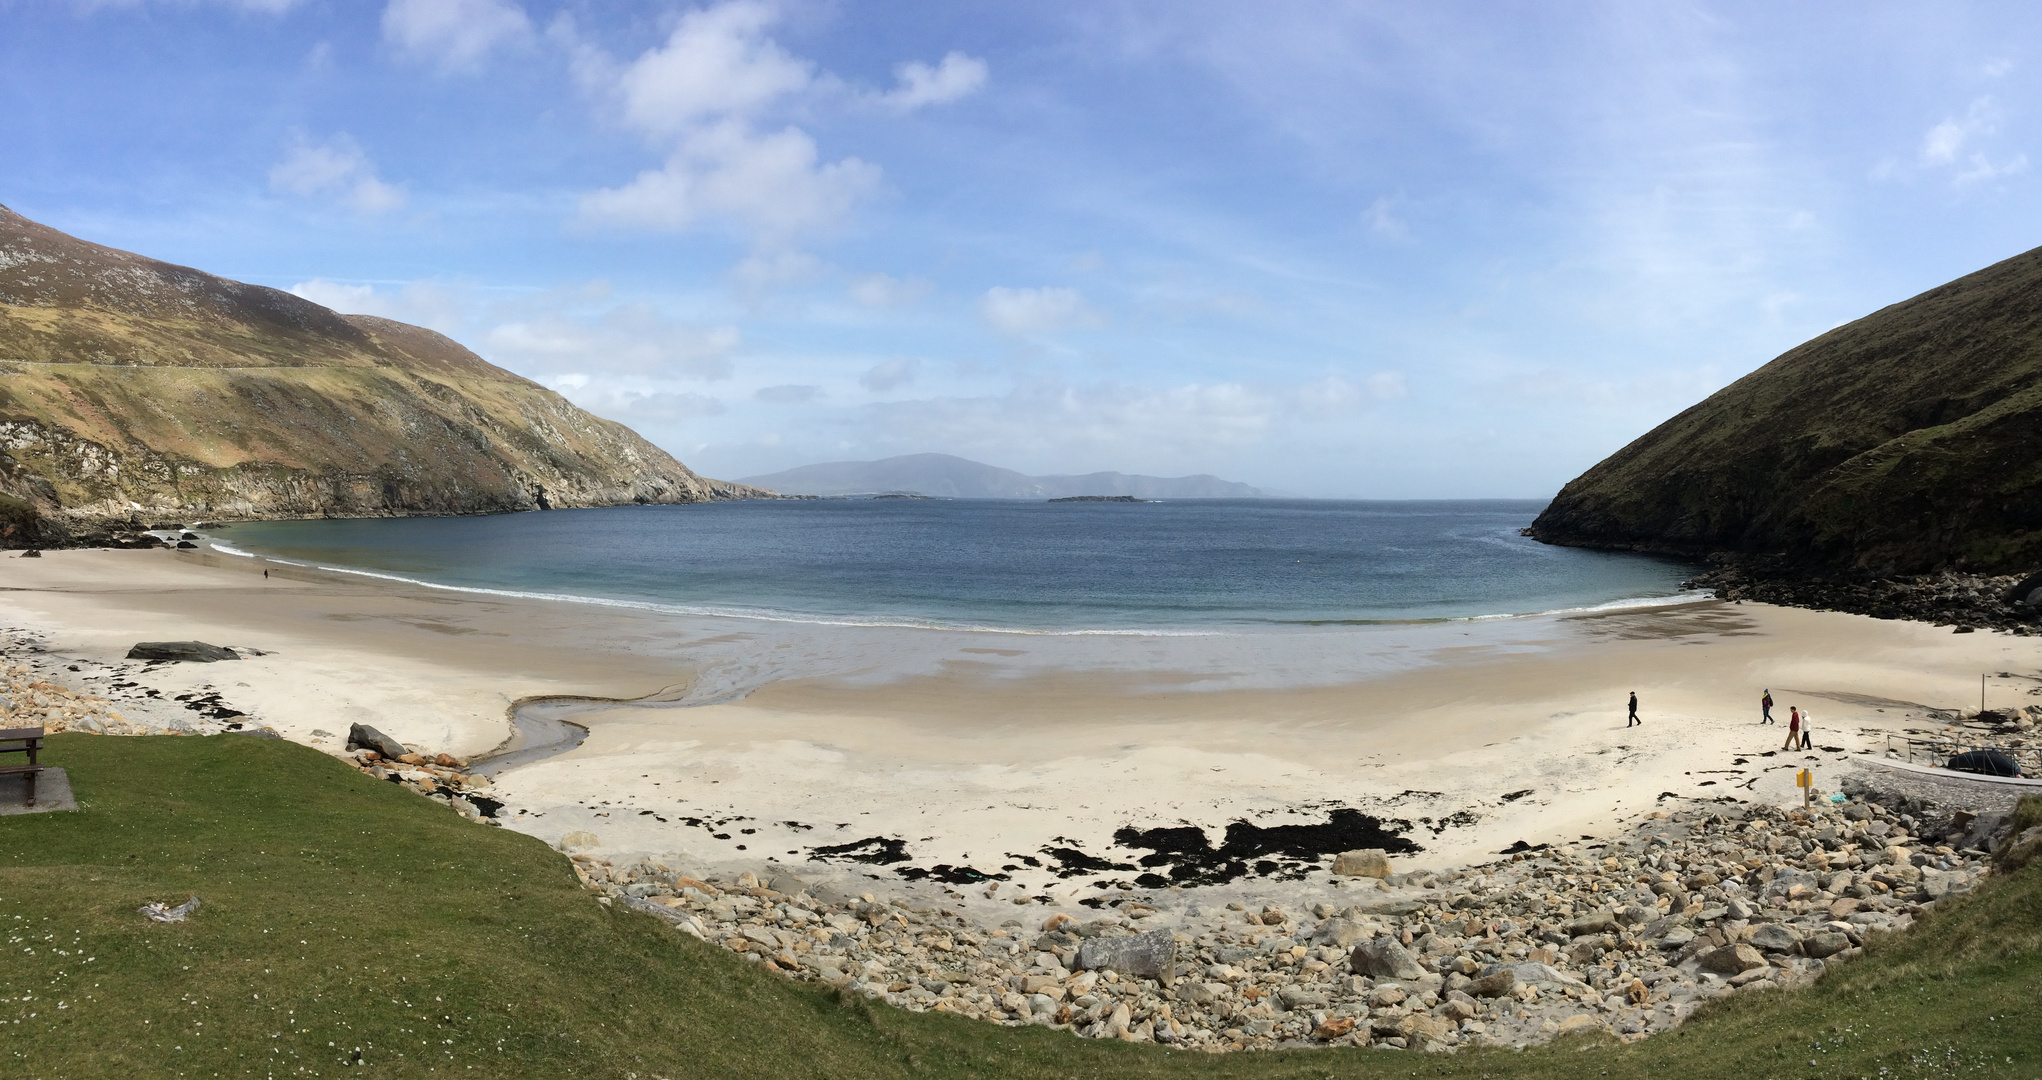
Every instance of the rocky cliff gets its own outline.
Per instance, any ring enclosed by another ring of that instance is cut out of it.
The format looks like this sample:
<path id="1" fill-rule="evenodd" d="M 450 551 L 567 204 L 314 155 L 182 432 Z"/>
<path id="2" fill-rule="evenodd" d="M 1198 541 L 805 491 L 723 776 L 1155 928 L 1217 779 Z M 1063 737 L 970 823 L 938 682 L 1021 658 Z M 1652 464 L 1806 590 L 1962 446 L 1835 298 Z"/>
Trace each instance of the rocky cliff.
<path id="1" fill-rule="evenodd" d="M 548 389 L 505 371 L 434 331 L 379 318 L 341 314 L 280 290 L 250 285 L 79 240 L 0 208 L 0 535 L 0 544 L 47 543 L 131 516 L 225 518 L 479 513 L 557 507 L 686 502 L 771 495 L 759 489 L 702 478 L 625 426 L 593 416 Z"/>
<path id="2" fill-rule="evenodd" d="M 1656 428 L 1567 485 L 1531 527 L 1532 535 L 1548 543 L 1690 554 L 1734 553 L 1805 573 L 1914 574 L 1952 569 L 1985 574 L 2026 572 L 2042 565 L 2042 249 L 2035 249 L 1874 313 L 1797 347 Z"/>

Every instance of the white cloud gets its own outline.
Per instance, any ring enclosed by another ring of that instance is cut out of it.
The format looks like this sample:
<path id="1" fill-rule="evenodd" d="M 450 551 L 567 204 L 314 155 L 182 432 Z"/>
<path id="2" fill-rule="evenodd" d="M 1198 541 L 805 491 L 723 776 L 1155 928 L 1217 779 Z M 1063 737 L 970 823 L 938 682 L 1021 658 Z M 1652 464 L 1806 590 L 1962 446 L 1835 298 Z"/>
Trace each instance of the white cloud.
<path id="1" fill-rule="evenodd" d="M 1402 372 L 1391 371 L 1375 373 L 1367 377 L 1364 382 L 1368 395 L 1376 400 L 1383 401 L 1400 400 L 1408 396 L 1408 388 L 1406 378 Z"/>
<path id="2" fill-rule="evenodd" d="M 933 283 L 919 278 L 897 278 L 881 272 L 863 276 L 852 282 L 848 291 L 852 299 L 863 306 L 875 308 L 901 307 L 917 302 L 932 291 Z"/>
<path id="3" fill-rule="evenodd" d="M 353 314 L 382 314 L 371 309 L 378 306 L 376 290 L 371 285 L 350 285 L 317 279 L 293 285 L 288 291 L 300 297 L 342 313 Z"/>
<path id="4" fill-rule="evenodd" d="M 625 120 L 646 132 L 662 136 L 685 132 L 701 122 L 750 117 L 785 96 L 807 88 L 811 80 L 811 65 L 786 53 L 763 33 L 778 15 L 771 7 L 761 3 L 733 2 L 683 15 L 665 46 L 647 51 L 617 76 L 616 91 L 621 95 Z"/>
<path id="5" fill-rule="evenodd" d="M 2028 165 L 2026 154 L 2018 154 L 2002 162 L 1994 163 L 1982 154 L 1973 154 L 1967 167 L 1953 176 L 1953 183 L 1961 185 L 1993 180 L 2025 172 Z"/>
<path id="6" fill-rule="evenodd" d="M 390 0 L 381 20 L 384 38 L 406 54 L 434 61 L 449 69 L 474 69 L 496 48 L 526 44 L 532 39 L 532 24 L 523 9 L 513 0 Z"/>
<path id="7" fill-rule="evenodd" d="M 482 333 L 483 351 L 504 366 L 526 371 L 602 371 L 636 373 L 667 378 L 712 381 L 730 377 L 734 368 L 733 355 L 742 341 L 737 328 L 726 326 L 704 328 L 672 320 L 646 305 L 619 305 L 593 315 L 567 311 L 537 311 L 528 316 L 495 323 Z"/>
<path id="8" fill-rule="evenodd" d="M 899 358 L 873 366 L 858 381 L 866 389 L 876 393 L 889 391 L 912 382 L 918 373 L 919 361 L 913 358 Z"/>
<path id="9" fill-rule="evenodd" d="M 821 260 L 808 253 L 789 250 L 755 250 L 733 268 L 733 276 L 741 283 L 750 288 L 757 289 L 812 280 L 822 274 L 825 268 Z"/>
<path id="10" fill-rule="evenodd" d="M 1926 133 L 1918 158 L 1925 167 L 1951 169 L 1951 183 L 1960 186 L 1989 181 L 2024 172 L 2029 164 L 2025 154 L 2017 154 L 1996 162 L 1984 150 L 1976 148 L 1979 142 L 1998 133 L 2000 111 L 1990 95 L 1974 99 L 1962 115 L 1945 118 Z"/>
<path id="11" fill-rule="evenodd" d="M 1077 290 L 1066 287 L 1022 288 L 994 287 L 986 292 L 980 301 L 980 313 L 987 322 L 1000 332 L 1018 336 L 1045 334 L 1078 327 L 1096 326 L 1104 322 L 1099 313 L 1089 306 Z"/>
<path id="12" fill-rule="evenodd" d="M 698 393 L 613 385 L 577 372 L 548 379 L 551 387 L 580 407 L 605 418 L 629 424 L 668 423 L 697 418 L 721 415 L 728 410 L 718 398 Z"/>
<path id="13" fill-rule="evenodd" d="M 459 333 L 466 325 L 467 305 L 461 296 L 443 285 L 430 282 L 413 282 L 393 290 L 378 289 L 374 285 L 341 283 L 316 278 L 290 286 L 289 292 L 342 313 L 372 315 L 428 327 L 448 334 Z"/>
<path id="14" fill-rule="evenodd" d="M 281 161 L 271 169 L 269 179 L 272 189 L 303 197 L 326 196 L 362 213 L 375 214 L 395 209 L 405 202 L 405 194 L 401 188 L 384 182 L 377 175 L 374 165 L 351 136 L 341 132 L 323 143 L 312 143 L 300 135 Z"/>
<path id="15" fill-rule="evenodd" d="M 1396 214 L 1396 207 L 1404 200 L 1400 198 L 1378 197 L 1363 214 L 1363 220 L 1376 235 L 1389 239 L 1400 240 L 1410 240 L 1410 231 L 1407 224 Z"/>
<path id="16" fill-rule="evenodd" d="M 809 234 L 835 227 L 881 187 L 881 168 L 852 156 L 827 161 L 808 132 L 785 123 L 789 111 L 811 103 L 817 93 L 841 87 L 841 82 L 781 46 L 769 33 L 781 13 L 776 5 L 755 0 L 731 0 L 681 14 L 664 42 L 624 62 L 579 36 L 570 17 L 556 19 L 548 34 L 567 49 L 576 77 L 623 125 L 643 135 L 666 159 L 623 184 L 586 193 L 579 204 L 584 219 L 601 224 L 679 230 L 717 223 L 748 235 L 759 249 L 736 272 L 747 285 L 777 284 L 811 275 L 811 267 L 790 275 L 786 256 Z M 878 99 L 903 111 L 963 97 L 986 81 L 986 64 L 956 51 L 934 66 L 914 62 L 899 66 L 900 85 Z"/>
<path id="17" fill-rule="evenodd" d="M 758 134 L 740 121 L 727 121 L 689 135 L 661 169 L 643 171 L 630 184 L 585 195 L 580 205 L 585 216 L 598 222 L 679 230 L 709 219 L 727 219 L 742 225 L 770 244 L 790 243 L 797 235 L 837 225 L 853 207 L 880 187 L 880 169 L 853 157 L 822 165 L 813 139 L 792 126 L 776 133 Z"/>
<path id="18" fill-rule="evenodd" d="M 1966 142 L 1974 135 L 1991 129 L 1981 116 L 1980 103 L 1976 102 L 1963 118 L 1947 118 L 1936 125 L 1926 134 L 1920 154 L 1922 161 L 1927 164 L 1944 164 L 1954 161 Z"/>
<path id="19" fill-rule="evenodd" d="M 952 50 L 935 67 L 919 62 L 909 62 L 896 66 L 897 87 L 880 97 L 884 104 L 902 111 L 909 111 L 926 106 L 952 102 L 975 93 L 986 84 L 989 71 L 985 61 Z"/>
<path id="20" fill-rule="evenodd" d="M 269 14 L 281 14 L 298 5 L 303 0 L 209 0 L 216 5 Z M 143 6 L 151 0 L 73 0 L 77 8 L 88 13 L 105 8 L 126 8 Z M 192 6 L 203 0 L 167 0 L 180 6 Z"/>
<path id="21" fill-rule="evenodd" d="M 1334 373 L 1290 391 L 1274 390 L 1266 391 L 1274 409 L 1290 408 L 1303 415 L 1317 417 L 1361 411 L 1383 402 L 1399 401 L 1409 396 L 1406 376 L 1400 371 L 1376 372 L 1358 381 Z"/>
<path id="22" fill-rule="evenodd" d="M 773 404 L 800 404 L 814 400 L 822 396 L 823 392 L 820 386 L 808 385 L 785 384 L 765 387 L 758 390 L 753 395 L 757 400 Z"/>
<path id="23" fill-rule="evenodd" d="M 648 303 L 616 303 L 606 282 L 598 281 L 504 298 L 457 284 L 414 282 L 396 288 L 314 279 L 291 286 L 292 293 L 342 312 L 375 315 L 432 328 L 466 343 L 491 362 L 548 383 L 565 375 L 619 377 L 660 382 L 713 381 L 731 377 L 742 338 L 736 326 L 701 325 L 672 318 Z"/>

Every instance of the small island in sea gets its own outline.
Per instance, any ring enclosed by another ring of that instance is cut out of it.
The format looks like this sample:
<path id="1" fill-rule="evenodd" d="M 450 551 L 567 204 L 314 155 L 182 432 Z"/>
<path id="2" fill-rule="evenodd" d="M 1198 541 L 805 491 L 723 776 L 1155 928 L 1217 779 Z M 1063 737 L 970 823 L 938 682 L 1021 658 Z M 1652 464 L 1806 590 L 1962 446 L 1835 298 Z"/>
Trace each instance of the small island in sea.
<path id="1" fill-rule="evenodd" d="M 1152 501 L 1129 495 L 1081 495 L 1048 499 L 1048 503 L 1144 503 Z"/>

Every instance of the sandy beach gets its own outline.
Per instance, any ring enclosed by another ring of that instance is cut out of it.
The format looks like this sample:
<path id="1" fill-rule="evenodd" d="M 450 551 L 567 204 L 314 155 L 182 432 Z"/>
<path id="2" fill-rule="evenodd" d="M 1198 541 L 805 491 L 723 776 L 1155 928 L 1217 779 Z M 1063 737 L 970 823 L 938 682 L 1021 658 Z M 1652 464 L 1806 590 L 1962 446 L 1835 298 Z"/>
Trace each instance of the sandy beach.
<path id="1" fill-rule="evenodd" d="M 1341 682 L 1267 687 L 1212 668 L 1229 641 L 1085 643 L 1062 637 L 899 630 L 809 665 L 842 669 L 798 678 L 802 665 L 758 666 L 699 705 L 702 673 L 753 651 L 799 652 L 803 646 L 744 622 L 480 595 L 297 569 L 204 553 L 62 551 L 5 560 L 4 620 L 61 659 L 112 665 L 138 640 L 197 639 L 259 652 L 237 663 L 169 665 L 128 677 L 163 699 L 206 691 L 286 737 L 337 753 L 350 723 L 368 723 L 415 747 L 472 759 L 506 743 L 514 702 L 555 696 L 660 702 L 586 707 L 572 718 L 591 733 L 578 749 L 496 775 L 503 824 L 553 842 L 587 832 L 605 858 L 645 852 L 705 872 L 781 866 L 889 882 L 994 880 L 1004 892 L 1064 904 L 1171 862 L 1123 832 L 1195 825 L 1217 850 L 1229 825 L 1325 825 L 1336 808 L 1356 810 L 1418 847 L 1397 863 L 1438 869 L 1486 860 L 1514 845 L 1558 844 L 1602 833 L 1647 812 L 1723 797 L 1783 804 L 1798 800 L 1792 773 L 1807 766 L 1826 790 L 1889 733 L 1940 728 L 1931 711 L 1976 708 L 1980 673 L 2042 673 L 2042 641 L 1831 613 L 1716 602 L 1312 635 L 1299 648 L 1396 654 Z M 1813 711 L 1817 750 L 1778 754 L 1789 705 Z M 1251 876 L 1325 881 L 1312 861 L 1277 856 Z M 1998 679 L 1991 705 L 2025 703 L 2031 681 Z M 1782 726 L 1758 727 L 1758 695 L 1772 688 Z M 1244 658 L 1287 648 L 1265 640 L 1237 642 Z M 1623 704 L 1635 689 L 1644 724 L 1626 729 Z M 1083 663 L 1112 647 L 1112 664 Z"/>

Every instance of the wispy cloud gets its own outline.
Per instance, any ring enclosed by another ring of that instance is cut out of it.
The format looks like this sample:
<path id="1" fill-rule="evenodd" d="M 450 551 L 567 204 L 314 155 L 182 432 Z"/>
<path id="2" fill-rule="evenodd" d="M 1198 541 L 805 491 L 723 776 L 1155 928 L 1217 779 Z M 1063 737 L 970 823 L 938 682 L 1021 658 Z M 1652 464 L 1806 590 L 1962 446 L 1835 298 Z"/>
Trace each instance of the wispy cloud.
<path id="1" fill-rule="evenodd" d="M 732 224 L 769 245 L 783 245 L 841 222 L 853 206 L 871 195 L 880 186 L 880 168 L 852 157 L 824 163 L 812 138 L 794 126 L 762 135 L 740 120 L 729 120 L 689 133 L 659 169 L 646 170 L 624 186 L 596 191 L 582 198 L 581 209 L 591 221 L 680 231 L 708 220 Z"/>
<path id="2" fill-rule="evenodd" d="M 920 362 L 913 358 L 896 358 L 873 366 L 860 377 L 859 382 L 862 387 L 876 393 L 888 392 L 913 382 L 919 370 Z"/>
<path id="3" fill-rule="evenodd" d="M 381 20 L 384 39 L 407 55 L 433 62 L 452 70 L 475 70 L 496 50 L 529 45 L 535 38 L 530 18 L 515 0 L 390 0 Z"/>
<path id="4" fill-rule="evenodd" d="M 851 283 L 848 292 L 852 299 L 861 305 L 872 308 L 894 308 L 912 304 L 927 296 L 933 290 L 933 282 L 918 278 L 899 278 L 883 273 L 874 273 L 859 277 Z"/>
<path id="5" fill-rule="evenodd" d="M 784 405 L 808 403 L 824 396 L 822 387 L 810 384 L 782 384 L 759 388 L 754 393 L 754 398 L 762 402 Z"/>
<path id="6" fill-rule="evenodd" d="M 225 7 L 266 14 L 282 14 L 302 4 L 305 0 L 72 0 L 73 5 L 80 10 L 86 12 L 112 8 L 133 8 L 153 5 L 190 7 L 203 6 Z"/>
<path id="7" fill-rule="evenodd" d="M 881 96 L 882 103 L 901 111 L 909 111 L 926 106 L 953 102 L 976 93 L 986 85 L 989 75 L 987 62 L 952 50 L 935 67 L 916 61 L 896 66 L 897 87 Z"/>
<path id="8" fill-rule="evenodd" d="M 380 180 L 375 167 L 355 139 L 343 132 L 321 142 L 311 142 L 301 133 L 268 175 L 272 189 L 301 197 L 325 197 L 364 214 L 378 214 L 402 207 L 406 198 L 402 188 Z"/>
<path id="9" fill-rule="evenodd" d="M 1924 137 L 1918 157 L 1923 165 L 1948 171 L 1953 184 L 1961 186 L 2008 177 L 2025 171 L 2028 164 L 2026 155 L 2017 153 L 1995 162 L 1978 144 L 1983 140 L 1998 133 L 2001 111 L 1992 97 L 1982 96 L 1972 101 L 1963 113 L 1946 118 L 1932 127 Z"/>
<path id="10" fill-rule="evenodd" d="M 1064 287 L 1015 288 L 1002 286 L 989 289 L 980 300 L 980 313 L 987 323 L 1002 333 L 1018 336 L 1030 336 L 1054 333 L 1065 330 L 1102 325 L 1105 320 L 1076 289 Z"/>

